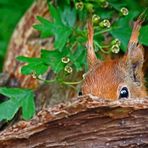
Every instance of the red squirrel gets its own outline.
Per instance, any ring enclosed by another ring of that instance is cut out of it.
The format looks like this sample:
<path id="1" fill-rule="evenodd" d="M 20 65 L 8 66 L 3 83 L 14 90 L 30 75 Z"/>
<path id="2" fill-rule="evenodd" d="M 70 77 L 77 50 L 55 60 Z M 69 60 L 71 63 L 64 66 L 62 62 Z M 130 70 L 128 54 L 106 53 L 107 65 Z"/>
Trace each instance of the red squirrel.
<path id="1" fill-rule="evenodd" d="M 146 89 L 144 85 L 144 78 L 142 70 L 142 68 L 144 60 L 144 56 L 143 47 L 138 42 L 138 36 L 142 21 L 139 18 L 134 24 L 130 40 L 128 44 L 128 50 L 124 57 L 123 58 L 114 60 L 104 61 L 99 60 L 96 56 L 93 47 L 93 26 L 91 22 L 88 22 L 88 29 L 87 58 L 89 67 L 89 71 L 85 74 L 84 81 L 82 85 L 82 94 L 90 94 L 97 97 L 105 99 L 115 100 L 123 98 L 141 98 L 146 96 Z"/>

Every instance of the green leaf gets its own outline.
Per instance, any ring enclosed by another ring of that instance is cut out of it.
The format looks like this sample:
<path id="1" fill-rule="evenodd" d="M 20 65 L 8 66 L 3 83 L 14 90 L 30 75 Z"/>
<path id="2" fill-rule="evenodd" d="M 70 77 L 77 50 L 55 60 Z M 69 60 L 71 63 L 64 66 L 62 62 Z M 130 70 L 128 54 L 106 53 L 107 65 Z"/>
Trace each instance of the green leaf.
<path id="1" fill-rule="evenodd" d="M 62 51 L 65 45 L 68 40 L 70 35 L 72 32 L 72 30 L 70 28 L 59 26 L 58 29 L 55 30 L 55 40 L 54 44 L 55 48 L 59 50 L 60 51 Z"/>
<path id="2" fill-rule="evenodd" d="M 5 120 L 3 119 L 7 120 L 11 120 L 14 116 L 18 110 L 19 108 L 17 104 L 17 103 L 12 100 L 9 100 L 0 104 L 0 121 Z"/>
<path id="3" fill-rule="evenodd" d="M 64 69 L 65 65 L 66 64 L 62 63 L 61 58 L 62 60 L 62 57 L 66 56 L 68 52 L 67 53 L 67 49 L 64 53 L 63 51 L 62 53 L 57 50 L 50 51 L 44 50 L 41 51 L 41 56 L 44 60 L 45 63 L 50 65 L 50 66 L 55 73 L 57 73 Z"/>
<path id="4" fill-rule="evenodd" d="M 65 5 L 64 10 L 61 10 L 61 17 L 63 24 L 70 27 L 74 27 L 74 26 L 76 22 L 76 10 L 71 8 L 67 6 L 67 8 Z"/>
<path id="5" fill-rule="evenodd" d="M 53 5 L 49 5 L 50 12 L 53 19 L 53 22 L 49 22 L 49 21 L 41 17 L 37 17 L 37 18 L 40 22 L 42 24 L 34 25 L 34 28 L 41 32 L 41 37 L 47 37 L 54 36 L 55 38 L 54 45 L 55 49 L 59 49 L 57 50 L 62 51 L 68 40 L 71 33 L 72 33 L 72 29 L 67 25 L 74 25 L 72 24 L 75 23 L 75 17 L 71 19 L 73 21 L 69 21 L 68 24 L 67 23 L 63 23 L 62 20 L 61 16 L 60 15 L 60 11 L 59 9 L 54 7 Z M 72 12 L 68 11 L 69 15 L 72 14 L 73 14 L 74 17 L 74 12 Z"/>
<path id="6" fill-rule="evenodd" d="M 79 71 L 83 69 L 86 65 L 87 64 L 86 59 L 86 48 L 83 46 L 79 44 L 77 49 L 70 57 L 70 58 L 74 65 L 77 71 Z"/>
<path id="7" fill-rule="evenodd" d="M 40 58 L 32 58 L 23 56 L 19 56 L 15 58 L 18 60 L 18 61 L 31 63 L 40 62 Z"/>
<path id="8" fill-rule="evenodd" d="M 41 75 L 45 73 L 48 69 L 48 65 L 44 62 L 44 59 L 40 58 L 32 58 L 20 56 L 16 58 L 18 59 L 17 60 L 24 62 L 27 62 L 28 64 L 24 66 L 23 66 L 21 70 L 22 74 L 26 75 L 34 73 L 37 75 Z"/>
<path id="9" fill-rule="evenodd" d="M 117 2 L 119 1 L 114 2 L 111 0 L 109 0 L 109 4 L 115 9 L 119 11 L 121 11 L 119 10 L 123 7 L 126 7 L 127 3 L 126 5 L 125 1 L 123 1 Z"/>
<path id="10" fill-rule="evenodd" d="M 22 74 L 26 75 L 34 73 L 37 75 L 41 75 L 45 73 L 48 69 L 48 65 L 43 64 L 45 63 L 39 62 L 41 63 L 32 63 L 25 66 L 23 66 L 21 70 Z"/>
<path id="11" fill-rule="evenodd" d="M 27 120 L 31 119 L 34 114 L 35 114 L 35 107 L 34 98 L 33 100 L 34 96 L 34 93 L 33 95 L 32 91 L 28 90 L 25 94 L 24 99 L 23 97 L 21 103 L 22 111 L 22 115 L 25 120 Z"/>
<path id="12" fill-rule="evenodd" d="M 49 4 L 49 10 L 54 21 L 54 23 L 58 24 L 62 24 L 61 18 L 59 10 L 59 8 L 55 8 L 52 4 Z"/>
<path id="13" fill-rule="evenodd" d="M 144 45 L 148 46 L 148 36 L 147 38 L 148 34 L 148 25 L 144 26 L 143 26 L 140 31 L 139 42 Z"/>
<path id="14" fill-rule="evenodd" d="M 37 19 L 42 23 L 40 24 L 34 25 L 33 27 L 39 31 L 41 32 L 41 37 L 44 38 L 51 36 L 53 31 L 52 32 L 53 24 L 51 23 L 47 20 L 42 17 L 38 16 Z"/>
<path id="15" fill-rule="evenodd" d="M 41 50 L 41 58 L 33 58 L 25 57 L 21 56 L 17 57 L 17 60 L 24 62 L 27 62 L 28 64 L 22 67 L 21 72 L 25 75 L 31 74 L 34 73 L 37 75 L 41 75 L 45 73 L 48 69 L 49 65 L 55 73 L 57 73 L 64 69 L 65 65 L 66 64 L 62 63 L 61 59 L 66 56 L 69 55 L 70 51 L 71 50 L 65 49 L 61 52 L 57 50 L 53 50 L 49 51 L 45 50 Z"/>
<path id="16" fill-rule="evenodd" d="M 129 0 L 125 0 L 126 5 L 128 6 L 129 10 L 133 11 L 137 10 L 135 11 L 139 10 L 138 11 L 142 9 L 143 9 L 145 8 L 140 6 L 142 6 L 139 2 L 141 1 L 130 0 L 129 2 Z M 143 2 L 143 6 L 144 6 L 144 0 Z M 146 2 L 146 1 L 145 0 L 145 2 Z"/>
<path id="17" fill-rule="evenodd" d="M 121 42 L 121 47 L 124 52 L 127 50 L 127 45 L 129 41 L 132 29 L 131 28 L 129 25 L 129 22 L 134 21 L 132 20 L 136 17 L 134 16 L 137 16 L 138 12 L 135 11 L 131 13 L 130 11 L 129 15 L 121 18 L 114 23 L 112 28 L 110 32 L 114 38 L 118 38 Z"/>
<path id="18" fill-rule="evenodd" d="M 131 29 L 128 27 L 124 28 L 126 27 L 122 28 L 122 27 L 118 29 L 116 29 L 111 31 L 111 34 L 115 37 L 113 38 L 117 38 L 121 41 L 122 47 L 122 49 L 125 53 L 127 48 L 127 47 L 130 37 L 131 33 Z"/>
<path id="19" fill-rule="evenodd" d="M 8 97 L 9 100 L 6 101 L 0 104 L 0 121 L 3 120 L 11 120 L 20 108 L 22 108 L 22 115 L 23 119 L 27 120 L 32 118 L 31 117 L 35 114 L 35 106 L 34 99 L 34 95 L 32 91 L 27 89 L 13 88 L 8 88 L 2 87 L 4 88 L 0 88 L 0 94 L 4 95 L 4 96 Z"/>

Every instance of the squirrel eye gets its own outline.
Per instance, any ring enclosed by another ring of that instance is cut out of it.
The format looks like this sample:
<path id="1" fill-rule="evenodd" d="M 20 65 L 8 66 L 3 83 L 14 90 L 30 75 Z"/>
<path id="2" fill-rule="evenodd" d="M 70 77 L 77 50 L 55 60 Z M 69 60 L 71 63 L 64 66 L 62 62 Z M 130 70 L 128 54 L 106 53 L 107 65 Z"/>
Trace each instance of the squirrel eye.
<path id="1" fill-rule="evenodd" d="M 120 91 L 119 99 L 120 97 L 120 99 L 123 98 L 128 98 L 129 96 L 128 88 L 127 87 L 123 87 Z"/>
<path id="2" fill-rule="evenodd" d="M 78 96 L 82 96 L 83 95 L 81 91 L 78 93 Z"/>

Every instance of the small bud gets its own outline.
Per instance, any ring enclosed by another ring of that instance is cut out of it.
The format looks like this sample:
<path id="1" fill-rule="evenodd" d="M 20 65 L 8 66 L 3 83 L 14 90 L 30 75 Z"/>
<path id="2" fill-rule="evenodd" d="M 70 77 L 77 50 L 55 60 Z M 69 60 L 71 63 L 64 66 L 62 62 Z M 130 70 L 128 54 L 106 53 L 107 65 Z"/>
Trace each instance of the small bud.
<path id="1" fill-rule="evenodd" d="M 62 63 L 67 63 L 71 60 L 67 57 L 64 57 L 61 59 Z"/>
<path id="2" fill-rule="evenodd" d="M 118 52 L 119 54 L 120 49 L 118 45 L 112 45 L 111 50 L 112 52 L 117 54 Z"/>
<path id="3" fill-rule="evenodd" d="M 35 72 L 34 72 L 30 75 L 35 79 L 37 78 L 37 77 Z"/>
<path id="4" fill-rule="evenodd" d="M 120 46 L 121 44 L 120 40 L 118 39 L 114 39 L 111 43 L 112 45 L 116 45 Z"/>
<path id="5" fill-rule="evenodd" d="M 107 8 L 109 6 L 109 2 L 106 1 L 102 3 L 101 6 L 103 8 Z"/>
<path id="6" fill-rule="evenodd" d="M 90 12 L 94 12 L 93 8 L 93 4 L 89 3 L 88 2 L 85 6 L 88 11 Z"/>
<path id="7" fill-rule="evenodd" d="M 68 73 L 72 73 L 73 70 L 72 67 L 68 66 L 65 66 L 64 70 Z"/>
<path id="8" fill-rule="evenodd" d="M 41 79 L 42 79 L 42 75 L 38 75 L 38 78 Z"/>
<path id="9" fill-rule="evenodd" d="M 106 19 L 104 20 L 99 24 L 101 27 L 105 27 L 110 28 L 111 24 L 110 24 L 109 20 Z"/>
<path id="10" fill-rule="evenodd" d="M 83 80 L 84 78 L 85 80 L 86 74 L 85 72 L 82 76 Z"/>
<path id="11" fill-rule="evenodd" d="M 125 16 L 128 15 L 129 12 L 127 8 L 123 7 L 120 9 L 120 12 L 123 13 L 121 14 Z"/>
<path id="12" fill-rule="evenodd" d="M 76 9 L 81 10 L 83 10 L 84 6 L 84 3 L 82 2 L 77 2 L 75 5 Z"/>
<path id="13" fill-rule="evenodd" d="M 99 22 L 100 18 L 98 15 L 94 14 L 92 17 L 92 22 L 95 24 Z"/>

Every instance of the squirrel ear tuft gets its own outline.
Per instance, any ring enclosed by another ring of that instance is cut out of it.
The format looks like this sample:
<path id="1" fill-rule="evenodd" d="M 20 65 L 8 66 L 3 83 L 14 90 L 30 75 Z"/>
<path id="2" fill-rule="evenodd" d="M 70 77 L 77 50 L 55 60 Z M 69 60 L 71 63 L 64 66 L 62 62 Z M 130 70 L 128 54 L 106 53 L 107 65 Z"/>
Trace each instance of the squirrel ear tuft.
<path id="1" fill-rule="evenodd" d="M 128 46 L 128 51 L 124 59 L 125 59 L 126 63 L 128 67 L 129 72 L 131 76 L 134 80 L 135 82 L 139 82 L 142 80 L 140 80 L 141 78 L 142 68 L 144 60 L 144 51 L 142 45 L 138 44 L 138 40 L 139 32 L 141 27 L 142 21 L 138 19 L 134 24 L 134 25 L 131 36 Z"/>
<path id="2" fill-rule="evenodd" d="M 93 46 L 93 34 L 94 34 L 92 21 L 90 19 L 88 22 L 88 40 L 86 45 L 87 51 L 87 59 L 89 67 L 90 68 L 94 66 L 98 61 L 99 63 L 99 61 L 96 56 L 95 53 Z"/>
<path id="3" fill-rule="evenodd" d="M 126 60 L 128 61 L 132 61 L 130 62 L 135 63 L 139 61 L 139 62 L 142 61 L 143 61 L 143 47 L 140 45 L 138 45 L 138 38 L 140 31 L 141 25 L 143 21 L 141 18 L 141 14 L 136 22 L 134 22 L 134 23 L 131 36 L 128 46 L 128 50 L 126 56 Z"/>
<path id="4" fill-rule="evenodd" d="M 128 61 L 130 61 L 132 63 L 143 63 L 144 59 L 144 54 L 142 45 L 139 44 L 138 46 L 138 38 L 141 26 L 141 25 L 143 21 L 139 18 L 134 24 L 130 40 L 128 45 L 127 60 Z"/>

